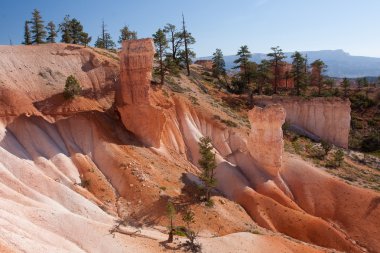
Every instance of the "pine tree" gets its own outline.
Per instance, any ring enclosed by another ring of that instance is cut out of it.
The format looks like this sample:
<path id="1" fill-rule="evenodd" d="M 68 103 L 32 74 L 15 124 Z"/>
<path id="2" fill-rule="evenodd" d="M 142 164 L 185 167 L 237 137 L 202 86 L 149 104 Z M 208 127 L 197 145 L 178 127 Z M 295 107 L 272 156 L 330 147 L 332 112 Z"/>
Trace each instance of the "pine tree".
<path id="1" fill-rule="evenodd" d="M 72 43 L 72 39 L 73 40 L 71 36 L 72 35 L 71 26 L 71 19 L 69 15 L 66 15 L 62 23 L 59 24 L 59 31 L 60 31 L 62 35 L 61 40 L 61 42 L 66 43 Z"/>
<path id="2" fill-rule="evenodd" d="M 98 37 L 97 40 L 96 40 L 94 45 L 95 47 L 105 49 L 105 47 L 104 40 L 100 37 Z"/>
<path id="3" fill-rule="evenodd" d="M 316 60 L 311 64 L 312 68 L 312 84 L 318 87 L 318 95 L 321 95 L 321 91 L 324 83 L 324 79 L 323 74 L 327 69 L 327 65 L 321 60 L 319 59 L 317 60 Z"/>
<path id="4" fill-rule="evenodd" d="M 185 251 L 193 252 L 194 253 L 201 252 L 201 245 L 198 243 L 196 241 L 198 234 L 196 233 L 192 230 L 190 225 L 193 223 L 195 223 L 195 216 L 194 212 L 190 210 L 186 210 L 186 211 L 183 215 L 182 219 L 185 223 L 186 225 L 186 229 L 185 234 L 188 240 L 187 240 L 185 244 L 183 244 Z"/>
<path id="5" fill-rule="evenodd" d="M 273 84 L 273 91 L 276 95 L 277 94 L 277 90 L 281 76 L 280 77 L 281 74 L 280 69 L 283 64 L 282 60 L 286 58 L 286 57 L 278 45 L 277 47 L 272 47 L 271 49 L 273 52 L 266 55 L 271 59 L 269 60 L 272 64 L 274 81 Z"/>
<path id="6" fill-rule="evenodd" d="M 210 200 L 211 195 L 211 191 L 216 185 L 216 181 L 214 173 L 216 166 L 215 154 L 213 151 L 212 153 L 213 147 L 211 144 L 211 139 L 208 137 L 202 137 L 199 142 L 199 152 L 201 156 L 200 160 L 198 162 L 200 166 L 203 170 L 201 175 L 200 178 L 204 184 L 204 188 L 206 197 L 206 200 L 208 204 L 212 205 L 211 198 Z"/>
<path id="7" fill-rule="evenodd" d="M 176 210 L 174 205 L 170 200 L 167 204 L 166 209 L 166 214 L 168 218 L 170 223 L 169 226 L 169 236 L 167 241 L 168 243 L 172 243 L 173 242 L 173 238 L 175 230 L 174 222 L 173 222 L 175 218 L 176 212 Z"/>
<path id="8" fill-rule="evenodd" d="M 79 37 L 80 44 L 85 46 L 86 48 L 91 41 L 92 39 L 92 37 L 88 35 L 88 33 L 82 31 L 80 34 L 80 39 Z"/>
<path id="9" fill-rule="evenodd" d="M 80 95 L 82 88 L 76 78 L 72 75 L 68 76 L 70 77 L 67 77 L 65 86 L 64 91 L 64 96 L 66 99 L 70 99 L 76 97 L 74 96 Z"/>
<path id="10" fill-rule="evenodd" d="M 25 21 L 24 30 L 24 41 L 21 43 L 25 45 L 30 45 L 32 44 L 31 35 L 29 27 L 30 21 Z"/>
<path id="11" fill-rule="evenodd" d="M 178 55 L 183 43 L 183 38 L 182 33 L 176 30 L 176 26 L 172 24 L 168 23 L 164 28 L 164 31 L 167 35 L 168 41 L 170 45 L 170 46 L 172 61 L 178 64 Z"/>
<path id="12" fill-rule="evenodd" d="M 129 40 L 136 40 L 137 38 L 137 32 L 135 31 L 131 31 L 128 26 L 125 25 L 120 31 L 121 35 L 119 37 L 118 43 L 121 44 L 122 44 L 122 41 Z"/>
<path id="13" fill-rule="evenodd" d="M 185 65 L 187 71 L 187 75 L 190 76 L 190 70 L 191 58 L 194 57 L 195 57 L 195 52 L 194 52 L 190 49 L 190 45 L 195 44 L 195 40 L 193 36 L 192 36 L 190 32 L 189 34 L 186 28 L 184 15 L 182 13 L 182 26 L 183 24 L 182 30 L 182 34 L 183 38 L 182 38 L 184 46 L 184 50 L 182 52 L 182 57 L 181 57 Z"/>
<path id="14" fill-rule="evenodd" d="M 212 71 L 214 77 L 219 78 L 222 74 L 223 76 L 226 74 L 225 63 L 224 57 L 222 52 L 221 49 L 216 49 L 216 51 L 214 52 L 212 60 L 213 60 Z"/>
<path id="15" fill-rule="evenodd" d="M 240 74 L 242 83 L 244 86 L 242 87 L 238 87 L 240 92 L 244 90 L 249 84 L 251 80 L 251 74 L 249 70 L 250 60 L 250 59 L 252 55 L 250 51 L 249 50 L 247 45 L 245 45 L 240 47 L 239 51 L 237 53 L 238 58 L 233 62 L 238 65 L 232 68 L 236 69 L 240 69 Z"/>
<path id="16" fill-rule="evenodd" d="M 62 35 L 61 42 L 73 44 L 80 44 L 86 46 L 88 45 L 92 38 L 83 30 L 83 26 L 80 22 L 80 21 L 75 18 L 71 19 L 69 15 L 66 15 L 63 22 L 59 25 L 59 30 L 61 31 Z"/>
<path id="17" fill-rule="evenodd" d="M 263 86 L 267 86 L 266 85 L 269 81 L 271 78 L 271 70 L 270 72 L 271 63 L 267 60 L 262 60 L 260 64 L 258 64 L 256 73 L 255 77 L 257 85 L 257 89 L 260 96 L 261 95 L 263 90 Z"/>
<path id="18" fill-rule="evenodd" d="M 70 22 L 70 36 L 72 40 L 71 44 L 80 44 L 81 42 L 81 38 L 83 31 L 83 27 L 79 21 L 77 19 L 73 18 Z"/>
<path id="19" fill-rule="evenodd" d="M 296 51 L 291 57 L 293 58 L 292 66 L 292 70 L 291 72 L 294 80 L 294 84 L 296 91 L 296 95 L 299 96 L 301 95 L 301 90 L 307 89 L 306 88 L 306 75 L 304 70 L 305 68 L 306 60 L 300 53 Z"/>
<path id="20" fill-rule="evenodd" d="M 33 10 L 31 23 L 32 43 L 35 44 L 39 44 L 44 43 L 44 40 L 46 36 L 46 33 L 44 25 L 44 21 L 43 21 L 39 11 L 36 9 Z"/>
<path id="21" fill-rule="evenodd" d="M 48 35 L 46 41 L 48 43 L 54 43 L 56 42 L 55 39 L 57 37 L 57 33 L 55 23 L 54 25 L 53 21 L 50 21 L 47 26 L 46 28 L 48 32 Z"/>
<path id="22" fill-rule="evenodd" d="M 348 88 L 350 87 L 350 83 L 348 79 L 346 78 L 344 78 L 341 84 L 344 90 L 344 97 L 347 98 L 348 96 Z"/>
<path id="23" fill-rule="evenodd" d="M 155 71 L 160 77 L 160 82 L 162 86 L 164 84 L 165 72 L 166 72 L 165 63 L 166 49 L 168 48 L 168 44 L 165 33 L 162 29 L 159 29 L 156 33 L 152 35 L 156 49 L 156 53 L 155 56 L 158 61 L 159 65 L 156 69 L 155 67 Z"/>
<path id="24" fill-rule="evenodd" d="M 102 22 L 102 27 L 101 36 L 97 38 L 97 40 L 95 43 L 95 47 L 106 49 L 110 50 L 115 48 L 116 46 L 116 45 L 112 39 L 111 36 L 106 29 L 106 26 L 103 20 Z"/>

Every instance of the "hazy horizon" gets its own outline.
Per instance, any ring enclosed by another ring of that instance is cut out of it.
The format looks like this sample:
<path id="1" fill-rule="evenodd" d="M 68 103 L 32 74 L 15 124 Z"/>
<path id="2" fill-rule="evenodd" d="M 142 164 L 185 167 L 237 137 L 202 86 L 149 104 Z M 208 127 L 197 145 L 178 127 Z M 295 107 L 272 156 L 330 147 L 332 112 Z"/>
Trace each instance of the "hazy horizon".
<path id="1" fill-rule="evenodd" d="M 377 12 L 380 8 L 380 1 L 368 0 L 360 2 L 353 0 L 346 1 L 342 0 L 331 1 L 325 0 L 310 2 L 299 0 L 241 0 L 232 2 L 226 0 L 216 1 L 180 1 L 168 0 L 163 3 L 144 0 L 138 2 L 115 0 L 106 3 L 98 0 L 77 2 L 49 1 L 39 0 L 33 1 L 15 0 L 11 2 L 3 3 L 0 12 L 0 44 L 10 44 L 10 40 L 15 44 L 20 44 L 23 39 L 23 28 L 25 20 L 31 18 L 31 14 L 34 8 L 40 9 L 45 24 L 52 19 L 57 26 L 67 14 L 80 20 L 86 30 L 92 37 L 92 46 L 100 32 L 100 26 L 103 18 L 114 41 L 118 40 L 120 28 L 125 25 L 138 32 L 138 37 L 149 37 L 159 28 L 163 27 L 167 23 L 172 23 L 180 27 L 182 11 L 185 15 L 188 30 L 195 36 L 197 42 L 193 47 L 198 57 L 204 57 L 212 55 L 216 48 L 221 48 L 225 55 L 234 55 L 241 45 L 248 45 L 252 53 L 268 53 L 271 46 L 279 46 L 286 52 L 305 51 L 335 50 L 340 49 L 354 56 L 380 57 L 380 34 L 375 32 L 380 21 L 380 17 Z"/>

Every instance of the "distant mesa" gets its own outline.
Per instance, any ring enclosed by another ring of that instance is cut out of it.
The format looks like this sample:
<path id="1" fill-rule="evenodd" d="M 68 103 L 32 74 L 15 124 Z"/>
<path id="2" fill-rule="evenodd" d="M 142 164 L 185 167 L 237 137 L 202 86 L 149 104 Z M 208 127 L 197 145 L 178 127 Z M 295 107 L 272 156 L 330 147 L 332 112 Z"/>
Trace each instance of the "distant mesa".
<path id="1" fill-rule="evenodd" d="M 307 51 L 300 52 L 303 54 L 308 56 L 308 62 L 310 63 L 318 59 L 322 60 L 327 64 L 328 68 L 326 73 L 328 76 L 340 78 L 346 77 L 351 78 L 362 77 L 366 76 L 371 77 L 380 76 L 380 58 L 373 57 L 357 56 L 353 56 L 346 52 L 340 49 L 336 50 Z M 224 57 L 226 63 L 226 67 L 231 70 L 234 65 L 235 67 L 234 61 L 237 57 L 234 55 L 230 55 Z M 261 60 L 266 59 L 266 54 L 260 53 L 254 53 L 252 57 L 252 61 L 259 63 Z M 285 55 L 287 56 L 286 61 L 290 64 L 292 60 L 291 56 L 294 52 L 286 52 Z M 210 60 L 212 56 L 206 57 L 201 57 L 197 60 Z"/>

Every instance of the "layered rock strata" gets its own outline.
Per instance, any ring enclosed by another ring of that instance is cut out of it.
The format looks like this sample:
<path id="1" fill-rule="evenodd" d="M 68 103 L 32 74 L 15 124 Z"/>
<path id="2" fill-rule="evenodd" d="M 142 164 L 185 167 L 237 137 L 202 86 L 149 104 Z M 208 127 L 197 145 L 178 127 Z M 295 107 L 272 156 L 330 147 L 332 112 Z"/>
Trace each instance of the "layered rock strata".
<path id="1" fill-rule="evenodd" d="M 321 139 L 334 144 L 340 147 L 347 148 L 348 146 L 348 140 L 350 128 L 351 112 L 350 104 L 349 100 L 344 100 L 337 98 L 317 98 L 309 99 L 291 98 L 271 97 L 261 96 L 254 98 L 254 103 L 263 106 L 271 104 L 281 104 L 284 108 L 286 112 L 286 120 L 289 124 L 297 126 L 320 137 Z"/>
<path id="2" fill-rule="evenodd" d="M 251 124 L 251 131 L 248 140 L 247 147 L 251 156 L 258 166 L 264 169 L 273 176 L 276 176 L 281 168 L 282 164 L 282 158 L 284 150 L 284 146 L 282 126 L 285 121 L 285 109 L 280 105 L 274 104 L 276 105 L 270 105 L 264 108 L 255 107 L 250 111 L 248 113 L 248 117 Z"/>
<path id="3" fill-rule="evenodd" d="M 162 110 L 156 107 L 151 103 L 150 94 L 150 87 L 153 63 L 153 59 L 155 52 L 152 39 L 140 39 L 140 40 L 123 41 L 123 48 L 120 54 L 120 90 L 119 99 L 117 107 L 124 125 L 127 129 L 133 133 L 148 146 L 159 147 L 163 128 L 166 120 Z"/>

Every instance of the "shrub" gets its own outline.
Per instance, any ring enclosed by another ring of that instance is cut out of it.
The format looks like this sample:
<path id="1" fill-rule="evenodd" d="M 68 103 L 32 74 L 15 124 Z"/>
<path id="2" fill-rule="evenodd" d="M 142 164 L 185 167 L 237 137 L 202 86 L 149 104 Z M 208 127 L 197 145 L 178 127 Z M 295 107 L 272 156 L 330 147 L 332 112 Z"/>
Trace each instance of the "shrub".
<path id="1" fill-rule="evenodd" d="M 325 154 L 325 150 L 323 149 L 321 145 L 316 145 L 312 146 L 309 150 L 309 155 L 314 158 L 320 159 L 320 160 L 324 158 Z"/>
<path id="2" fill-rule="evenodd" d="M 363 139 L 361 145 L 361 149 L 365 152 L 372 152 L 378 150 L 380 150 L 380 133 L 373 133 Z"/>
<path id="3" fill-rule="evenodd" d="M 357 94 L 350 96 L 351 106 L 354 109 L 358 109 L 363 110 L 375 105 L 375 102 L 363 94 L 361 93 L 357 93 Z"/>
<path id="4" fill-rule="evenodd" d="M 198 234 L 193 231 L 190 227 L 190 224 L 195 223 L 194 216 L 196 215 L 191 210 L 187 210 L 184 214 L 182 218 L 183 220 L 186 224 L 185 236 L 186 236 L 188 240 L 184 243 L 183 242 L 182 247 L 184 247 L 185 251 L 190 251 L 194 253 L 201 252 L 202 249 L 201 244 L 200 245 L 197 241 Z"/>
<path id="5" fill-rule="evenodd" d="M 297 138 L 296 140 L 292 142 L 292 147 L 293 145 L 294 151 L 298 154 L 300 154 L 301 150 L 302 152 L 302 147 Z"/>
<path id="6" fill-rule="evenodd" d="M 360 120 L 355 118 L 352 118 L 351 123 L 351 128 L 354 129 L 362 129 L 364 128 L 364 124 L 363 121 Z"/>
<path id="7" fill-rule="evenodd" d="M 229 127 L 234 127 L 234 128 L 239 126 L 234 122 L 230 120 L 221 119 L 222 124 L 223 123 Z"/>
<path id="8" fill-rule="evenodd" d="M 66 99 L 70 99 L 76 97 L 74 96 L 80 95 L 80 93 L 82 89 L 79 83 L 73 75 L 69 75 L 71 76 L 67 77 L 65 86 L 64 91 L 64 96 Z"/>
<path id="9" fill-rule="evenodd" d="M 172 243 L 173 241 L 174 231 L 175 233 L 174 221 L 176 213 L 176 210 L 172 202 L 170 200 L 167 204 L 166 209 L 166 213 L 170 223 L 169 224 L 169 235 L 167 242 Z"/>
<path id="10" fill-rule="evenodd" d="M 334 161 L 335 161 L 337 166 L 341 166 L 342 161 L 343 163 L 344 157 L 344 152 L 341 150 L 339 150 L 335 152 L 334 155 Z"/>
<path id="11" fill-rule="evenodd" d="M 325 141 L 322 141 L 321 143 L 323 150 L 324 148 L 325 154 L 326 156 L 332 148 L 332 144 L 329 143 Z"/>

